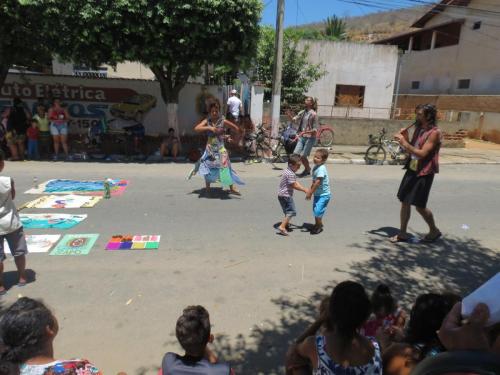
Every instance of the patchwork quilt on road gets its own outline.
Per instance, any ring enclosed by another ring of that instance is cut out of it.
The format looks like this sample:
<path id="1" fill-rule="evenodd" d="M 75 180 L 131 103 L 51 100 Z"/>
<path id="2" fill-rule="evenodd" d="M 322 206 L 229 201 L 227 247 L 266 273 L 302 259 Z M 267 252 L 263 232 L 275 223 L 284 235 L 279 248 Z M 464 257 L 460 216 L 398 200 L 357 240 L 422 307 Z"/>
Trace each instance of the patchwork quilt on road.
<path id="1" fill-rule="evenodd" d="M 24 228 L 27 229 L 45 229 L 50 228 L 63 229 L 67 229 L 71 228 L 75 226 L 87 218 L 86 214 L 77 215 L 69 214 L 51 214 L 47 213 L 43 214 L 27 214 L 21 213 L 20 218 Z"/>
<path id="2" fill-rule="evenodd" d="M 66 234 L 49 255 L 86 255 L 89 253 L 96 241 L 100 234 Z"/>
<path id="3" fill-rule="evenodd" d="M 161 235 L 114 235 L 111 239 L 106 246 L 106 250 L 150 250 L 159 248 L 160 239 Z"/>
<path id="4" fill-rule="evenodd" d="M 57 242 L 60 238 L 62 236 L 58 234 L 56 235 L 26 235 L 27 248 L 29 253 L 45 253 L 49 251 Z M 4 241 L 4 248 L 6 254 L 10 254 L 9 247 L 7 241 Z"/>
<path id="5" fill-rule="evenodd" d="M 102 196 L 104 195 L 104 180 L 88 181 L 71 180 L 61 179 L 53 179 L 40 184 L 37 188 L 32 188 L 25 192 L 27 194 L 75 194 L 79 195 Z M 122 195 L 126 189 L 129 183 L 129 181 L 121 179 L 115 179 L 111 181 L 111 195 L 114 196 Z"/>
<path id="6" fill-rule="evenodd" d="M 85 208 L 94 207 L 99 201 L 104 198 L 97 196 L 69 195 L 58 196 L 56 195 L 50 195 L 41 197 L 34 200 L 26 203 L 21 206 L 20 209 L 25 208 Z"/>

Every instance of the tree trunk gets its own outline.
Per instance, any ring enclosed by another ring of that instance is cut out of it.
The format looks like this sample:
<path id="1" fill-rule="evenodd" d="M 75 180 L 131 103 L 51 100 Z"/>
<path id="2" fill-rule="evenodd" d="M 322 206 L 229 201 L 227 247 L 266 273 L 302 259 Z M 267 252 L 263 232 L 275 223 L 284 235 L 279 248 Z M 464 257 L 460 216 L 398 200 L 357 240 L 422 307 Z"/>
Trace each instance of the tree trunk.
<path id="1" fill-rule="evenodd" d="M 187 81 L 182 79 L 182 77 L 173 77 L 171 73 L 171 69 L 164 70 L 162 67 L 152 66 L 151 69 L 160 83 L 160 89 L 163 101 L 167 106 L 167 128 L 165 132 L 166 133 L 169 127 L 173 128 L 178 136 L 180 137 L 178 119 L 178 104 L 180 91 L 184 86 Z"/>
<path id="2" fill-rule="evenodd" d="M 10 67 L 10 64 L 7 64 L 3 62 L 0 62 L 0 88 L 3 87 L 4 84 Z"/>

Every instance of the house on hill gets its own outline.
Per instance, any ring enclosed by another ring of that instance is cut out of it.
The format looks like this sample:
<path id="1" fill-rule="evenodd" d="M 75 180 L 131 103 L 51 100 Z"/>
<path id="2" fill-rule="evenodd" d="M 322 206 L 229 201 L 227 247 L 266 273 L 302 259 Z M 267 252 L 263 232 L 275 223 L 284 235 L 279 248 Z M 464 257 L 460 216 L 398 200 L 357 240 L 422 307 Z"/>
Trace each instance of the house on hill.
<path id="1" fill-rule="evenodd" d="M 394 45 L 404 52 L 400 60 L 399 87 L 396 105 L 403 113 L 413 110 L 415 104 L 425 102 L 435 103 L 441 111 L 446 111 L 446 119 L 450 121 L 460 121 L 467 124 L 472 122 L 481 127 L 495 126 L 500 131 L 500 2 L 496 4 L 490 0 L 442 0 L 412 24 L 414 30 L 374 42 L 380 45 Z"/>
<path id="2" fill-rule="evenodd" d="M 475 0 L 443 0 L 415 22 L 412 26 L 419 29 L 374 42 L 377 44 L 396 45 L 405 52 L 402 62 L 400 88 L 400 93 L 411 94 L 500 95 L 500 2 L 493 6 L 491 1 Z"/>

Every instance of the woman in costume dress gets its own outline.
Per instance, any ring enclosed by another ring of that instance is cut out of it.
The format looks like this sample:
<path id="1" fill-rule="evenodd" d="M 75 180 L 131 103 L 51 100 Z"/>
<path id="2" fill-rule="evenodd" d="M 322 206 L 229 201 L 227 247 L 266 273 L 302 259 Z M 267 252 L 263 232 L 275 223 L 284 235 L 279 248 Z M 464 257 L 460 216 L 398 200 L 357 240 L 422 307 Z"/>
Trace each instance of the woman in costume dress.
<path id="1" fill-rule="evenodd" d="M 226 127 L 232 129 L 238 133 L 241 131 L 237 126 L 220 115 L 219 104 L 215 102 L 210 104 L 208 117 L 195 126 L 194 130 L 199 133 L 207 132 L 208 138 L 206 148 L 199 162 L 199 168 L 198 173 L 205 178 L 206 188 L 207 193 L 210 192 L 210 183 L 220 182 L 224 187 L 229 186 L 229 193 L 240 195 L 239 191 L 235 189 L 234 183 L 242 185 L 244 184 L 231 167 L 228 152 L 225 147 L 224 141 L 227 136 L 225 134 Z"/>

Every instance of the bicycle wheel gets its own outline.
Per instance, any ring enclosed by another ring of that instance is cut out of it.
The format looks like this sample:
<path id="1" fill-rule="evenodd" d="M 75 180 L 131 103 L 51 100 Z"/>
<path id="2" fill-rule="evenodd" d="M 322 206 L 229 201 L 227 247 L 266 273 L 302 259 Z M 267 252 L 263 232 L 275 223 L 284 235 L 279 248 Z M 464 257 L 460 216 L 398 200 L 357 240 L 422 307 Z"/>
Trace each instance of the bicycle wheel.
<path id="1" fill-rule="evenodd" d="M 383 164 L 383 163 L 386 159 L 386 152 L 382 146 L 380 145 L 371 145 L 367 150 L 365 154 L 365 160 L 366 164 Z"/>
<path id="2" fill-rule="evenodd" d="M 329 147 L 333 144 L 334 138 L 334 133 L 332 129 L 328 128 L 323 128 L 320 132 L 318 143 L 320 147 Z"/>
<path id="3" fill-rule="evenodd" d="M 273 152 L 273 157 L 271 161 L 271 163 L 283 163 L 287 162 L 287 155 L 286 150 L 283 144 L 280 142 L 277 146 L 277 147 Z"/>

